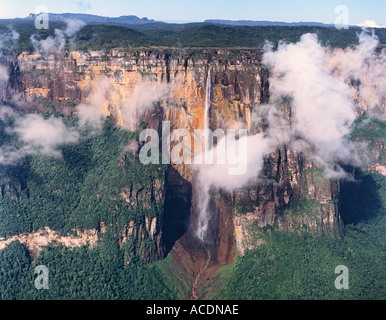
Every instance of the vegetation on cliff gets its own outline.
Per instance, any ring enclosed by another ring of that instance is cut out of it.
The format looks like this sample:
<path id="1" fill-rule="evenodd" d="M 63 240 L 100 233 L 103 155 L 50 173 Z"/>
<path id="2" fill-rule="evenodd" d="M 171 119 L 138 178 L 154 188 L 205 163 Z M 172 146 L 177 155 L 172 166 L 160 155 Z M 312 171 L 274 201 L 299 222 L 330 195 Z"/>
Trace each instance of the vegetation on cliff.
<path id="1" fill-rule="evenodd" d="M 0 177 L 2 193 L 0 200 L 0 237 L 35 231 L 45 226 L 65 234 L 74 229 L 95 229 L 100 230 L 102 222 L 107 225 L 118 224 L 118 231 L 129 221 L 141 222 L 145 217 L 155 217 L 163 212 L 163 202 L 152 196 L 150 188 L 156 180 L 164 181 L 165 166 L 142 165 L 139 161 L 135 161 L 135 154 L 125 150 L 132 139 L 136 139 L 136 133 L 131 133 L 111 124 L 107 121 L 100 133 L 93 135 L 85 135 L 79 144 L 67 146 L 62 149 L 63 159 L 58 159 L 41 155 L 29 156 L 16 165 L 1 165 Z M 126 189 L 137 192 L 127 199 L 121 193 Z M 3 143 L 9 138 L 3 130 L 1 138 Z M 137 202 L 142 193 L 143 202 Z M 162 194 L 162 185 L 159 190 Z"/>
<path id="2" fill-rule="evenodd" d="M 368 299 L 383 300 L 386 294 L 386 281 L 384 276 L 385 264 L 386 240 L 385 236 L 386 218 L 386 176 L 368 169 L 372 166 L 355 170 L 355 181 L 343 181 L 340 186 L 339 209 L 344 225 L 344 238 L 340 240 L 329 237 L 312 235 L 303 231 L 289 233 L 272 228 L 267 228 L 263 237 L 264 244 L 253 250 L 247 250 L 244 256 L 238 259 L 219 293 L 219 297 L 223 299 Z M 385 137 L 385 123 L 379 120 L 364 117 L 358 120 L 350 138 L 367 142 L 371 162 L 384 163 L 384 151 L 382 147 Z M 345 265 L 349 271 L 349 290 L 337 290 L 333 284 L 338 275 L 333 272 L 338 265 Z"/>
<path id="3" fill-rule="evenodd" d="M 138 140 L 137 133 L 127 131 L 106 121 L 100 132 L 92 134 L 83 132 L 80 143 L 62 148 L 63 159 L 57 159 L 38 154 L 24 158 L 21 162 L 10 165 L 2 165 L 0 169 L 1 178 L 0 217 L 0 238 L 35 231 L 46 226 L 62 234 L 73 233 L 73 230 L 94 229 L 100 231 L 98 245 L 92 249 L 87 247 L 71 248 L 55 244 L 45 247 L 35 258 L 36 252 L 31 253 L 18 241 L 13 242 L 0 252 L 0 299 L 175 299 L 175 292 L 166 285 L 162 271 L 155 266 L 144 264 L 141 254 L 146 254 L 143 250 L 149 251 L 153 243 L 141 238 L 135 241 L 141 241 L 139 252 L 136 244 L 129 241 L 122 243 L 123 228 L 131 221 L 142 225 L 147 217 L 155 217 L 163 213 L 163 185 L 158 185 L 155 191 L 149 190 L 156 180 L 162 183 L 165 179 L 165 166 L 142 165 L 139 161 L 135 161 L 135 153 L 126 150 L 132 138 Z M 37 265 L 45 265 L 49 268 L 50 290 L 37 291 L 33 283 L 36 277 L 34 270 Z M 1 144 L 9 143 L 11 139 L 6 130 L 4 121 L 0 121 Z M 67 118 L 68 126 L 74 125 L 75 119 Z M 127 192 L 122 197 L 122 190 Z M 130 264 L 125 263 L 130 257 Z"/>
<path id="4" fill-rule="evenodd" d="M 14 242 L 0 252 L 0 298 L 5 299 L 172 299 L 185 297 L 190 279 L 175 279 L 165 273 L 165 268 L 176 269 L 174 276 L 183 277 L 170 257 L 164 263 L 144 264 L 141 255 L 145 252 L 149 253 L 159 239 L 146 238 L 147 231 L 136 236 L 128 234 L 127 226 L 130 222 L 143 226 L 147 218 L 165 217 L 162 196 L 166 172 L 166 166 L 141 165 L 133 152 L 127 151 L 130 141 L 138 141 L 138 133 L 129 132 L 106 121 L 101 131 L 92 135 L 82 132 L 81 143 L 61 148 L 62 158 L 56 159 L 41 155 L 27 156 L 18 164 L 0 166 L 0 238 L 35 231 L 47 226 L 64 234 L 84 229 L 102 230 L 99 245 L 93 248 L 83 247 L 70 249 L 63 246 L 47 246 L 36 256 L 32 255 L 18 242 Z M 268 228 L 264 238 L 266 244 L 250 251 L 227 270 L 228 281 L 223 286 L 218 296 L 225 299 L 349 299 L 368 298 L 379 299 L 385 296 L 384 264 L 385 186 L 384 176 L 363 169 L 356 171 L 356 182 L 342 184 L 339 207 L 346 226 L 346 237 L 341 240 L 301 233 L 287 233 Z M 323 43 L 341 47 L 355 44 L 357 29 L 341 30 L 313 27 L 229 27 L 205 24 L 179 26 L 167 26 L 157 29 L 97 25 L 84 27 L 70 45 L 74 48 L 89 50 L 120 48 L 127 50 L 143 47 L 194 48 L 255 47 L 262 46 L 267 39 L 277 44 L 279 40 L 297 41 L 304 32 L 316 32 Z M 385 124 L 379 121 L 364 122 L 354 132 L 352 138 L 370 141 L 369 146 L 377 151 L 384 140 Z M 13 26 L 20 34 L 20 40 L 14 49 L 32 51 L 30 36 L 35 32 L 41 39 L 53 34 L 54 27 L 64 27 L 59 22 L 47 30 L 36 31 L 27 22 Z M 309 198 L 283 207 L 282 215 L 295 216 L 300 212 L 310 215 L 320 215 L 322 204 Z M 347 265 L 350 271 L 351 291 L 337 291 L 333 285 L 335 267 L 340 264 Z M 48 266 L 50 271 L 50 291 L 37 291 L 34 287 L 34 267 L 42 264 Z M 9 143 L 11 139 L 3 121 L 0 121 L 0 146 Z M 181 201 L 181 206 L 175 201 L 167 205 L 175 208 L 168 219 L 173 220 L 188 201 Z M 177 221 L 162 230 L 180 235 L 186 228 L 179 230 Z M 245 202 L 238 208 L 241 213 L 249 212 L 255 203 Z M 52 107 L 43 115 L 47 117 L 63 117 Z M 381 43 L 386 43 L 385 29 L 377 30 Z M 70 127 L 75 125 L 76 119 L 70 117 L 64 119 Z M 377 158 L 384 162 L 384 149 Z M 139 251 L 136 242 L 141 242 Z M 210 296 L 217 297 L 213 290 Z"/>

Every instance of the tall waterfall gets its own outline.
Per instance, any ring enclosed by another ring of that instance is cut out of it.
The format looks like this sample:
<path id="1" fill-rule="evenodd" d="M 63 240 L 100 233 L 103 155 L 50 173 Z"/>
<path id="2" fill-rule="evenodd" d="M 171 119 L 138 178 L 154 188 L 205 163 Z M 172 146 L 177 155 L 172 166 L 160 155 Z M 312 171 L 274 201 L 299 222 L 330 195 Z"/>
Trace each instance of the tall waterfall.
<path id="1" fill-rule="evenodd" d="M 210 215 L 209 211 L 210 193 L 210 185 L 205 181 L 205 177 L 200 174 L 199 173 L 198 180 L 199 189 L 198 194 L 198 207 L 199 213 L 198 218 L 197 235 L 202 242 L 206 242 L 206 237 Z M 204 142 L 204 148 L 203 152 L 204 154 L 210 149 L 209 138 L 208 130 L 210 129 L 209 121 L 210 117 L 211 97 L 211 71 L 209 67 L 208 71 L 206 85 L 206 94 L 204 114 L 204 132 L 203 136 Z"/>
<path id="2" fill-rule="evenodd" d="M 209 121 L 210 115 L 209 115 L 211 103 L 211 70 L 209 67 L 208 71 L 206 85 L 206 96 L 205 100 L 204 119 L 204 130 L 207 130 L 210 128 L 209 123 Z M 206 153 L 209 149 L 209 135 L 204 131 L 205 147 L 205 151 Z"/>

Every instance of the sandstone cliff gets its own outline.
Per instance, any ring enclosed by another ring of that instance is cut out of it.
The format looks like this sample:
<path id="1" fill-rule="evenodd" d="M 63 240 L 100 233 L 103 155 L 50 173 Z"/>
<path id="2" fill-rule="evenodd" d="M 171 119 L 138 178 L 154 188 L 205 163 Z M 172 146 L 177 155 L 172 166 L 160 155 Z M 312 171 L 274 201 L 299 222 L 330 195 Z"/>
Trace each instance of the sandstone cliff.
<path id="1" fill-rule="evenodd" d="M 100 112 L 111 117 L 117 124 L 130 127 L 127 105 L 140 96 L 150 96 L 146 103 L 158 103 L 162 113 L 146 107 L 142 110 L 136 110 L 140 120 L 145 120 L 149 126 L 159 131 L 161 119 L 170 121 L 171 128 L 186 129 L 193 135 L 193 130 L 203 128 L 204 110 L 206 91 L 205 85 L 209 67 L 211 71 L 211 94 L 210 127 L 223 129 L 245 127 L 252 133 L 264 128 L 251 128 L 251 112 L 269 100 L 268 74 L 261 64 L 261 50 L 174 50 L 87 52 L 66 52 L 46 56 L 22 54 L 9 63 L 10 78 L 2 95 L 3 99 L 25 101 L 15 105 L 19 112 L 46 112 L 44 102 L 51 102 L 58 112 L 69 115 L 77 113 L 76 105 L 88 100 L 95 91 L 95 82 L 104 76 L 112 79 L 112 88 L 104 97 Z M 304 228 L 311 232 L 341 235 L 340 220 L 337 203 L 339 198 L 339 182 L 326 180 L 320 173 L 316 165 L 303 154 L 298 154 L 282 146 L 267 158 L 263 176 L 264 183 L 255 183 L 230 193 L 220 190 L 214 191 L 211 206 L 215 214 L 213 219 L 216 259 L 224 264 L 232 261 L 235 247 L 240 254 L 258 243 L 251 230 L 273 225 L 292 230 Z M 191 165 L 176 165 L 171 168 L 165 185 L 160 181 L 151 190 L 159 190 L 166 205 L 165 216 L 150 217 L 141 222 L 128 221 L 121 239 L 121 246 L 127 249 L 127 262 L 137 253 L 141 254 L 145 261 L 152 261 L 163 257 L 172 247 L 175 241 L 184 234 L 195 221 L 194 190 L 195 177 Z M 130 203 L 130 190 L 122 190 L 122 197 Z M 170 221 L 174 221 L 175 236 L 168 238 L 167 233 L 171 232 Z M 2 194 L 9 193 L 4 185 Z M 177 208 L 173 207 L 173 203 L 178 203 Z M 140 199 L 145 203 L 149 199 Z"/>

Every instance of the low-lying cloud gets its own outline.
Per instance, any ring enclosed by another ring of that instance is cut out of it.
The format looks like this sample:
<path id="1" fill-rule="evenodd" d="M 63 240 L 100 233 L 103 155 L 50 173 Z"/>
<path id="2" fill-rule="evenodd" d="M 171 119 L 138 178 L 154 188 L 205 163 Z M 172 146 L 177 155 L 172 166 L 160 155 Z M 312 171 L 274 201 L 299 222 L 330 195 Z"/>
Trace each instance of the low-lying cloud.
<path id="1" fill-rule="evenodd" d="M 268 126 L 264 132 L 245 137 L 247 145 L 247 171 L 241 175 L 228 175 L 229 165 L 216 164 L 198 167 L 198 178 L 202 183 L 231 190 L 242 187 L 251 181 L 256 181 L 262 171 L 265 157 L 276 150 L 281 145 L 287 145 L 290 150 L 304 154 L 315 161 L 324 171 L 326 178 L 344 178 L 348 175 L 338 164 L 360 165 L 361 161 L 358 156 L 356 150 L 363 147 L 348 139 L 354 123 L 358 116 L 358 105 L 354 102 L 355 89 L 352 85 L 352 79 L 361 79 L 360 95 L 370 104 L 369 91 L 373 96 L 373 107 L 382 107 L 385 89 L 384 73 L 386 69 L 384 52 L 374 54 L 378 44 L 377 38 L 364 31 L 359 36 L 359 44 L 355 49 L 333 50 L 322 47 L 315 34 L 304 34 L 299 42 L 291 44 L 280 43 L 276 51 L 269 44 L 265 48 L 263 63 L 270 69 L 270 104 L 260 105 L 250 118 L 256 127 L 263 123 Z M 220 142 L 216 148 L 225 148 L 225 144 Z M 241 145 L 241 140 L 236 144 Z"/>
<path id="2" fill-rule="evenodd" d="M 328 56 L 328 67 L 339 76 L 344 78 L 348 83 L 353 82 L 357 84 L 358 88 L 358 102 L 361 109 L 369 113 L 379 116 L 384 116 L 385 112 L 386 94 L 386 79 L 385 75 L 386 65 L 386 49 L 379 52 L 376 51 L 379 45 L 379 41 L 375 33 L 364 30 L 359 35 L 359 45 L 354 48 L 349 48 L 331 51 Z"/>
<path id="3" fill-rule="evenodd" d="M 101 128 L 107 116 L 115 112 L 115 116 L 122 122 L 122 126 L 130 131 L 137 131 L 141 117 L 148 111 L 154 109 L 154 104 L 158 101 L 170 96 L 171 86 L 167 84 L 146 82 L 136 84 L 134 89 L 130 92 L 127 92 L 127 97 L 121 97 L 118 89 L 114 84 L 114 79 L 104 76 L 96 79 L 92 82 L 89 97 L 76 107 L 79 120 L 79 124 L 80 128 L 88 127 L 97 130 Z"/>
<path id="4" fill-rule="evenodd" d="M 120 103 L 120 108 L 123 124 L 124 127 L 131 131 L 137 130 L 140 118 L 146 111 L 154 109 L 154 103 L 163 99 L 169 96 L 171 87 L 170 85 L 160 83 L 156 82 L 152 83 L 145 83 L 137 84 L 131 96 L 123 100 L 121 104 Z"/>
<path id="5" fill-rule="evenodd" d="M 6 32 L 0 35 L 0 49 L 6 49 L 13 45 L 17 43 L 20 37 L 19 33 L 14 30 L 13 27 L 9 27 L 8 30 L 8 32 Z"/>
<path id="6" fill-rule="evenodd" d="M 91 84 L 90 92 L 87 98 L 76 107 L 78 122 L 75 127 L 67 127 L 62 118 L 52 117 L 45 119 L 42 115 L 34 114 L 18 115 L 10 107 L 0 106 L 0 120 L 12 119 L 13 124 L 6 129 L 7 133 L 13 137 L 13 143 L 0 146 L 0 164 L 16 164 L 19 160 L 28 155 L 41 154 L 57 158 L 62 158 L 61 147 L 78 143 L 82 134 L 90 135 L 97 134 L 102 128 L 107 116 L 115 112 L 122 121 L 123 127 L 131 131 L 137 130 L 142 115 L 148 110 L 152 110 L 156 101 L 168 95 L 170 89 L 167 84 L 153 83 L 146 83 L 138 85 L 131 96 L 125 98 L 121 98 L 112 78 L 105 76 L 96 78 Z M 129 147 L 130 151 L 136 153 L 139 143 L 132 143 Z"/>
<path id="7" fill-rule="evenodd" d="M 53 157 L 60 158 L 62 154 L 61 153 L 60 147 L 78 142 L 79 134 L 74 130 L 67 127 L 61 118 L 51 117 L 45 120 L 41 115 L 35 114 L 28 114 L 16 119 L 15 124 L 12 130 L 17 136 L 18 140 L 22 141 L 24 150 L 30 153 L 41 153 L 41 154 Z"/>
<path id="8" fill-rule="evenodd" d="M 210 185 L 230 191 L 242 187 L 248 183 L 253 179 L 256 179 L 263 168 L 265 155 L 275 151 L 277 146 L 274 140 L 261 133 L 249 136 L 244 136 L 239 139 L 234 141 L 229 145 L 226 137 L 222 138 L 213 149 L 214 159 L 213 164 L 205 165 L 201 165 L 197 167 L 198 171 L 198 181 L 200 185 Z M 233 157 L 227 157 L 229 150 L 235 151 Z M 223 156 L 220 158 L 216 157 L 217 153 Z"/>
<path id="9" fill-rule="evenodd" d="M 91 91 L 89 95 L 87 100 L 85 100 L 80 104 L 76 107 L 79 120 L 79 128 L 91 128 L 95 132 L 101 128 L 108 112 L 108 107 L 111 100 L 111 96 L 115 90 L 114 88 L 112 79 L 107 77 L 101 77 L 93 81 Z"/>
<path id="10" fill-rule="evenodd" d="M 71 43 L 74 39 L 75 34 L 86 24 L 84 22 L 76 19 L 68 19 L 64 22 L 66 22 L 66 28 L 63 30 L 59 29 L 55 29 L 55 36 L 50 36 L 45 39 L 39 40 L 36 37 L 36 35 L 32 35 L 30 39 L 36 51 L 41 51 L 44 53 L 51 53 L 58 52 L 62 51 L 66 44 L 68 39 Z"/>
<path id="11" fill-rule="evenodd" d="M 9 27 L 9 31 L 4 33 L 0 34 L 0 60 L 4 59 L 3 58 L 3 51 L 8 51 L 11 46 L 17 43 L 20 37 L 19 33 L 18 33 L 11 27 Z M 9 77 L 8 68 L 0 63 L 0 82 L 4 82 L 8 81 Z"/>
<path id="12" fill-rule="evenodd" d="M 75 130 L 66 126 L 61 118 L 52 117 L 45 119 L 41 114 L 34 114 L 18 115 L 10 107 L 0 106 L 0 119 L 5 123 L 11 119 L 13 124 L 5 129 L 6 133 L 11 136 L 12 140 L 4 144 L 0 148 L 0 164 L 4 164 L 8 165 L 17 164 L 18 161 L 26 156 L 31 155 L 40 154 L 56 158 L 62 158 L 61 148 L 64 146 L 78 143 L 79 137 L 79 133 Z"/>
<path id="13" fill-rule="evenodd" d="M 327 66 L 327 57 L 324 49 L 319 43 L 316 34 L 304 34 L 297 44 L 280 44 L 276 51 L 267 50 L 263 58 L 263 63 L 269 67 L 273 75 L 270 81 L 272 102 L 275 103 L 286 97 L 290 98 L 292 136 L 291 137 L 290 144 L 300 137 L 304 141 L 308 142 L 313 149 L 317 158 L 328 164 L 340 161 L 351 164 L 355 159 L 354 149 L 351 143 L 347 138 L 350 132 L 352 125 L 357 117 L 352 96 L 352 91 L 344 79 L 334 77 Z"/>

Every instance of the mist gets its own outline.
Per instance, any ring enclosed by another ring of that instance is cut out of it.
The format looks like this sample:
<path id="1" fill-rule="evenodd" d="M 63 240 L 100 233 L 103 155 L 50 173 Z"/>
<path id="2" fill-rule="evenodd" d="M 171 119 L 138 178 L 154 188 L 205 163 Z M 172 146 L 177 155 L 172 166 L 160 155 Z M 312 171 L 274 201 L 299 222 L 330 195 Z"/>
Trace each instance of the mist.
<path id="1" fill-rule="evenodd" d="M 124 99 L 120 105 L 120 109 L 123 123 L 123 126 L 130 131 L 134 131 L 138 129 L 139 122 L 142 115 L 148 111 L 154 109 L 154 103 L 170 96 L 170 91 L 171 87 L 170 85 L 154 82 L 156 83 L 145 83 L 137 84 L 131 96 Z"/>
<path id="2" fill-rule="evenodd" d="M 0 81 L 6 82 L 6 80 L 7 82 L 9 77 L 8 73 L 8 69 L 5 66 L 1 65 L 0 66 Z"/>
<path id="3" fill-rule="evenodd" d="M 277 145 L 273 139 L 266 137 L 262 134 L 255 134 L 257 135 L 245 136 L 229 144 L 226 137 L 222 138 L 213 149 L 214 159 L 213 164 L 200 165 L 196 167 L 198 174 L 198 180 L 201 185 L 210 185 L 230 191 L 240 188 L 257 178 L 263 167 L 264 163 L 264 157 L 268 154 L 275 151 Z M 217 157 L 217 155 L 228 155 L 230 150 L 235 150 L 236 154 L 232 157 Z"/>
<path id="4" fill-rule="evenodd" d="M 61 118 L 52 117 L 45 119 L 41 114 L 30 114 L 22 115 L 16 114 L 10 107 L 0 106 L 0 119 L 8 125 L 10 120 L 14 124 L 5 126 L 5 132 L 11 137 L 11 141 L 3 144 L 0 148 L 0 164 L 12 165 L 16 165 L 19 160 L 27 156 L 40 154 L 46 156 L 57 158 L 62 158 L 61 148 L 64 146 L 78 143 L 79 139 L 79 133 L 74 129 L 67 127 Z"/>
<path id="5" fill-rule="evenodd" d="M 381 52 L 377 52 L 379 41 L 377 37 L 374 33 L 365 29 L 358 35 L 359 43 L 355 48 L 347 48 L 343 50 L 334 50 L 328 54 L 328 59 L 327 64 L 330 69 L 335 72 L 337 76 L 344 78 L 347 83 L 356 83 L 357 89 L 357 102 L 362 111 L 379 117 L 385 117 L 386 89 L 386 79 L 385 75 L 386 65 L 386 50 L 382 48 Z"/>
<path id="6" fill-rule="evenodd" d="M 316 34 L 304 34 L 297 44 L 280 44 L 276 51 L 267 48 L 263 58 L 263 63 L 269 67 L 272 74 L 270 81 L 272 104 L 278 103 L 285 98 L 290 98 L 292 132 L 289 141 L 282 141 L 288 143 L 298 151 L 304 151 L 301 144 L 295 142 L 300 138 L 310 146 L 313 152 L 307 155 L 313 157 L 323 166 L 335 163 L 340 161 L 349 164 L 358 164 L 353 143 L 347 139 L 357 115 L 353 99 L 353 91 L 342 77 L 334 77 L 327 65 L 327 56 L 325 50 L 319 43 Z"/>
<path id="7" fill-rule="evenodd" d="M 1 60 L 3 59 L 3 51 L 7 52 L 11 46 L 17 43 L 20 37 L 19 33 L 18 33 L 11 27 L 9 27 L 9 32 L 4 33 L 0 35 L 0 82 L 7 82 L 9 78 L 8 69 L 7 67 L 1 64 Z M 3 85 L 5 85 L 0 83 L 0 90 L 2 86 Z"/>
<path id="8" fill-rule="evenodd" d="M 73 19 L 65 19 L 66 27 L 64 30 L 58 29 L 54 29 L 54 36 L 50 36 L 45 39 L 39 40 L 36 37 L 36 35 L 32 35 L 30 39 L 34 47 L 37 52 L 41 51 L 44 53 L 51 53 L 58 52 L 62 51 L 68 39 L 71 43 L 72 42 L 76 34 L 85 24 L 84 22 L 79 20 Z"/>
<path id="9" fill-rule="evenodd" d="M 385 70 L 385 58 L 384 51 L 378 55 L 374 55 L 379 42 L 376 37 L 363 31 L 359 36 L 359 45 L 353 49 L 331 51 L 320 44 L 316 34 L 304 34 L 298 43 L 289 44 L 281 42 L 276 50 L 266 44 L 262 62 L 270 69 L 270 104 L 261 105 L 250 115 L 254 127 L 261 127 L 262 122 L 269 125 L 263 133 L 245 137 L 236 142 L 238 149 L 243 142 L 246 146 L 247 167 L 245 173 L 238 175 L 228 175 L 230 164 L 201 165 L 197 168 L 198 176 L 201 185 L 207 184 L 230 191 L 244 186 L 250 182 L 260 180 L 265 158 L 271 153 L 275 152 L 280 145 L 287 145 L 291 151 L 303 154 L 314 161 L 323 171 L 326 178 L 347 178 L 348 174 L 337 164 L 358 166 L 362 163 L 357 152 L 363 145 L 350 141 L 349 137 L 355 121 L 360 114 L 355 99 L 356 89 L 350 84 L 353 78 L 362 80 L 360 91 L 362 98 L 367 100 L 367 106 L 379 107 L 384 96 L 385 84 L 383 71 Z M 215 149 L 226 148 L 225 141 L 220 141 Z M 376 94 L 372 101 L 368 96 L 370 85 L 372 95 Z"/>
<path id="10" fill-rule="evenodd" d="M 14 30 L 13 27 L 8 27 L 9 32 L 4 33 L 0 35 L 0 49 L 9 49 L 9 47 L 17 43 L 20 37 L 19 33 Z"/>
<path id="11" fill-rule="evenodd" d="M 36 114 L 29 114 L 16 119 L 15 124 L 12 130 L 17 136 L 18 140 L 23 143 L 23 150 L 29 154 L 35 154 L 39 153 L 48 156 L 58 158 L 62 158 L 60 147 L 77 143 L 79 136 L 75 130 L 68 128 L 60 118 L 52 117 L 45 119 L 40 115 Z"/>
<path id="12" fill-rule="evenodd" d="M 114 88 L 112 79 L 107 77 L 100 77 L 93 81 L 91 85 L 91 90 L 88 98 L 76 107 L 77 113 L 79 120 L 79 128 L 81 129 L 88 128 L 92 130 L 90 131 L 96 132 L 101 129 L 106 118 L 109 112 L 108 108 L 111 101 L 111 97 L 114 92 Z"/>

